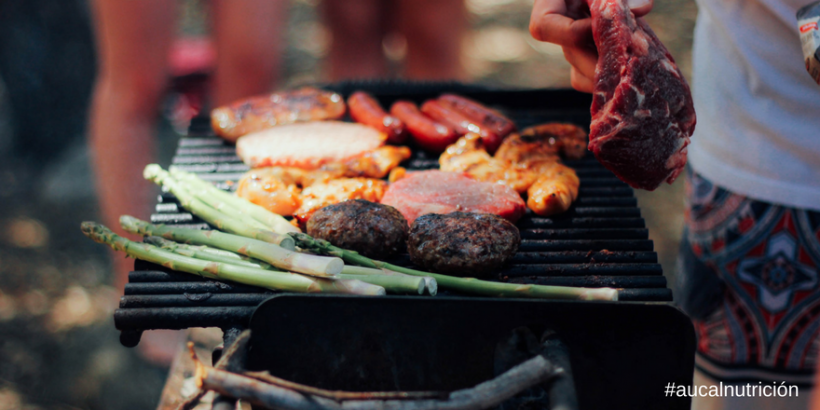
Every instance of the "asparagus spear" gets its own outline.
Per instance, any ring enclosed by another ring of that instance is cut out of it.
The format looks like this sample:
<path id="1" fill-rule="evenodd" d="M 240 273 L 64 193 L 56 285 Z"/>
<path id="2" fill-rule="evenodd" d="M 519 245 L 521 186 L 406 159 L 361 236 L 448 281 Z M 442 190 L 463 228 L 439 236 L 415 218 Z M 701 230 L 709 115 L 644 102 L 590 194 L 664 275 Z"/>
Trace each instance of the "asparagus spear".
<path id="1" fill-rule="evenodd" d="M 415 276 L 428 276 L 436 279 L 438 285 L 445 289 L 466 293 L 487 296 L 540 298 L 551 299 L 603 300 L 617 300 L 617 290 L 609 288 L 585 288 L 503 283 L 479 280 L 474 278 L 461 278 L 415 270 L 371 259 L 352 251 L 337 247 L 322 239 L 316 239 L 306 234 L 300 233 L 291 233 L 299 247 L 320 254 L 341 257 L 345 262 L 371 268 L 391 270 Z"/>
<path id="2" fill-rule="evenodd" d="M 360 280 L 373 285 L 381 286 L 390 293 L 411 294 L 423 294 L 425 287 L 424 278 L 397 273 L 390 275 L 383 274 L 381 270 L 357 267 L 346 267 L 342 271 L 340 279 Z M 232 254 L 233 258 L 202 251 L 200 246 L 194 246 L 170 241 L 160 237 L 150 236 L 145 238 L 145 242 L 177 254 L 203 260 L 211 261 L 264 270 L 280 271 L 263 261 L 253 262 L 237 258 L 240 255 Z M 345 270 L 351 272 L 346 274 Z"/>
<path id="3" fill-rule="evenodd" d="M 282 234 L 286 234 L 292 232 L 301 232 L 298 228 L 294 226 L 285 218 L 249 201 L 226 192 L 199 178 L 195 175 L 181 170 L 175 167 L 170 167 L 170 174 L 181 180 L 189 183 L 200 190 L 201 195 L 217 198 L 226 204 L 240 210 L 254 219 L 266 226 L 273 231 Z"/>
<path id="4" fill-rule="evenodd" d="M 215 230 L 208 231 L 174 227 L 162 225 L 154 225 L 130 216 L 125 215 L 120 217 L 120 223 L 123 229 L 129 232 L 146 236 L 158 236 L 178 242 L 215 247 L 261 260 L 283 270 L 321 277 L 336 277 L 341 271 L 344 265 L 341 259 L 334 257 L 327 257 L 295 252 L 270 243 L 236 235 L 228 234 Z"/>
<path id="5" fill-rule="evenodd" d="M 160 237 L 150 236 L 145 238 L 144 242 L 158 247 L 162 249 L 182 255 L 202 260 L 224 263 L 260 269 L 265 268 L 259 264 L 237 258 L 222 255 L 202 250 L 200 246 L 195 246 L 184 244 L 180 244 L 176 242 L 167 240 Z"/>
<path id="6" fill-rule="evenodd" d="M 166 171 L 156 164 L 148 164 L 144 170 L 143 177 L 167 188 L 177 197 L 184 208 L 220 229 L 228 232 L 279 245 L 290 250 L 294 249 L 292 240 L 286 240 L 287 236 L 264 229 L 260 229 L 261 223 L 242 214 L 232 216 L 215 209 L 191 194 Z"/>
<path id="7" fill-rule="evenodd" d="M 381 287 L 372 285 L 356 280 L 335 280 L 320 278 L 313 278 L 293 273 L 269 271 L 226 263 L 206 261 L 180 255 L 164 250 L 149 244 L 134 242 L 115 234 L 105 226 L 92 222 L 83 222 L 81 226 L 82 232 L 90 238 L 99 243 L 107 244 L 115 250 L 122 251 L 135 258 L 159 264 L 168 268 L 197 275 L 211 279 L 227 280 L 239 283 L 279 290 L 298 292 L 318 292 L 369 295 L 385 295 L 385 290 Z"/>
<path id="8" fill-rule="evenodd" d="M 360 280 L 367 283 L 384 287 L 389 293 L 414 294 L 423 295 L 425 288 L 424 279 L 420 277 L 391 275 L 367 275 L 347 274 L 343 273 L 339 276 L 343 279 L 353 279 Z"/>
<path id="9" fill-rule="evenodd" d="M 391 276 L 414 277 L 414 276 L 386 269 L 376 269 L 363 267 L 359 266 L 345 265 L 342 270 L 342 274 L 361 275 L 386 275 Z M 424 281 L 423 282 L 424 287 L 431 296 L 435 296 L 437 293 L 437 283 L 435 279 L 428 276 L 419 278 Z"/>

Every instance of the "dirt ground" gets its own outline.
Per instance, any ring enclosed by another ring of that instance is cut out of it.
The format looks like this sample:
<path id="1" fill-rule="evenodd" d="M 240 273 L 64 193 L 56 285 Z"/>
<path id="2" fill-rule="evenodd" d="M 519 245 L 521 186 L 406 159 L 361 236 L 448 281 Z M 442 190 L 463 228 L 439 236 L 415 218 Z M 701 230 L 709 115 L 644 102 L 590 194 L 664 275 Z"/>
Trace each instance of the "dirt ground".
<path id="1" fill-rule="evenodd" d="M 85 139 L 85 116 L 95 69 L 87 6 L 83 0 L 0 1 L 0 409 L 148 409 L 156 406 L 166 369 L 143 360 L 136 350 L 120 346 L 111 315 L 120 297 L 110 285 L 109 260 L 104 248 L 84 238 L 79 231 L 80 221 L 99 219 Z M 513 87 L 569 87 L 569 67 L 557 46 L 539 44 L 530 38 L 527 29 L 532 0 L 466 0 L 471 27 L 464 40 L 463 61 L 471 81 L 494 86 Z M 290 11 L 283 86 L 324 81 L 323 58 L 333 43 L 316 13 L 318 0 L 292 0 Z M 681 182 L 637 195 L 668 278 L 674 279 L 674 264 L 682 222 L 682 186 Z M 691 44 L 696 8 L 693 0 L 658 0 L 648 21 L 675 56 L 687 77 L 691 71 Z M 184 0 L 180 31 L 186 35 L 206 33 L 207 6 L 199 0 Z M 164 117 L 156 130 L 162 143 L 157 161 L 168 163 L 178 136 Z M 401 49 L 392 51 L 395 66 L 401 66 Z"/>

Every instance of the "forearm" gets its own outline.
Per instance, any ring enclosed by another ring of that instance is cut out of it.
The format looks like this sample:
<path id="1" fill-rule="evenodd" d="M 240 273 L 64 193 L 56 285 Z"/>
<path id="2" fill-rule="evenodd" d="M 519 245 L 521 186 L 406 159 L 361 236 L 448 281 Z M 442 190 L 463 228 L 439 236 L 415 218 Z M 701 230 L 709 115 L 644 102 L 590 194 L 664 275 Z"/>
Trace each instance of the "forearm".
<path id="1" fill-rule="evenodd" d="M 154 159 L 155 144 L 153 135 L 156 113 L 156 109 L 145 108 L 129 103 L 102 79 L 97 87 L 92 108 L 90 136 L 95 182 L 101 213 L 105 224 L 113 228 L 119 233 L 123 233 L 119 228 L 118 217 L 124 213 L 144 218 L 150 213 L 151 195 L 154 189 L 153 185 L 142 178 L 142 168 Z M 117 288 L 122 288 L 127 280 L 126 273 L 133 268 L 133 261 L 115 256 L 114 265 L 116 275 L 114 281 Z"/>

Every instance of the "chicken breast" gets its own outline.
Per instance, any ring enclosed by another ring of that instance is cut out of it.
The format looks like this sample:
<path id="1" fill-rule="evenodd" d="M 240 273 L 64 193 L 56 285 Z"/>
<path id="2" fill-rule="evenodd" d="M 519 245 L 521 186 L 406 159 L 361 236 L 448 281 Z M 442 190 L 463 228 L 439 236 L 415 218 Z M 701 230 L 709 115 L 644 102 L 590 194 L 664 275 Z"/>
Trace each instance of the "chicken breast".
<path id="1" fill-rule="evenodd" d="M 275 166 L 289 166 L 312 170 L 316 169 L 325 164 L 336 162 L 342 162 L 380 147 L 386 142 L 386 135 L 372 128 L 358 124 L 333 121 L 316 121 L 318 122 L 300 123 L 281 126 L 247 135 L 237 140 L 237 153 L 247 165 L 253 168 Z"/>

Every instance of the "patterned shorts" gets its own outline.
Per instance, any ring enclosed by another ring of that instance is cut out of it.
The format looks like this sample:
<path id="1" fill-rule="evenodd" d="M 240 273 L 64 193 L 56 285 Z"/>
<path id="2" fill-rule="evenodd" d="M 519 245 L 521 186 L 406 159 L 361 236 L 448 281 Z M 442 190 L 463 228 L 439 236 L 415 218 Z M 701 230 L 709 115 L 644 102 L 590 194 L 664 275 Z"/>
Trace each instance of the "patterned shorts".
<path id="1" fill-rule="evenodd" d="M 717 380 L 735 381 L 750 380 L 773 380 L 810 385 L 820 345 L 820 280 L 820 212 L 807 211 L 754 200 L 724 190 L 687 168 L 685 228 L 679 261 L 677 298 L 682 307 L 693 319 L 698 336 L 697 367 Z"/>

